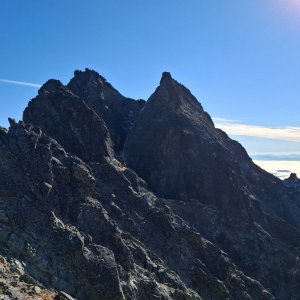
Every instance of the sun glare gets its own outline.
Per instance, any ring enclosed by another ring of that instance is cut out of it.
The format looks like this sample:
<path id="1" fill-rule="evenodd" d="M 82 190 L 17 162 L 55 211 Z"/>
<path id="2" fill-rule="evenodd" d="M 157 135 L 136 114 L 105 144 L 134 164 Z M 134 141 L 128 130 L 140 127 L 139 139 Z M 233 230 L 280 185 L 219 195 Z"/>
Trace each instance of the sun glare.
<path id="1" fill-rule="evenodd" d="M 298 30 L 299 25 L 300 17 L 299 19 L 300 13 L 300 0 L 270 0 L 269 2 L 271 11 L 273 11 L 273 16 L 279 16 L 283 19 L 286 24 L 288 24 L 292 25 L 292 28 L 297 28 Z"/>
<path id="2" fill-rule="evenodd" d="M 283 0 L 279 1 L 285 6 L 285 8 L 289 10 L 289 11 L 296 12 L 300 12 L 300 0 Z"/>

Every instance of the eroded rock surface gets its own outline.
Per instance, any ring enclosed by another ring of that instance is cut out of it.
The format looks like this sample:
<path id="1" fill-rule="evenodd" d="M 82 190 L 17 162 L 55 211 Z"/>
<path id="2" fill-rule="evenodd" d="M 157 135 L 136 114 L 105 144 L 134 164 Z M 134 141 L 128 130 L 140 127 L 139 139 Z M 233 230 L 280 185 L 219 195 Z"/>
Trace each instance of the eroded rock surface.
<path id="1" fill-rule="evenodd" d="M 41 88 L 37 97 L 31 100 L 24 112 L 24 120 L 17 123 L 11 119 L 9 131 L 0 127 L 0 256 L 0 290 L 3 286 L 12 299 L 89 299 L 93 300 L 196 299 L 285 299 L 300 299 L 299 287 L 300 279 L 299 243 L 300 239 L 299 196 L 294 190 L 294 180 L 283 182 L 254 165 L 244 149 L 220 130 L 215 128 L 212 120 L 189 90 L 174 80 L 169 73 L 164 73 L 159 87 L 146 103 L 123 97 L 104 78 L 94 71 L 87 69 L 83 72 L 77 71 L 67 87 L 56 80 L 50 80 Z"/>
<path id="2" fill-rule="evenodd" d="M 229 254 L 235 263 L 247 274 L 254 277 L 272 290 L 278 298 L 289 299 L 293 297 L 293 287 L 300 282 L 298 275 L 291 275 L 299 266 L 297 255 L 300 239 L 299 209 L 289 195 L 282 181 L 264 171 L 254 164 L 240 144 L 230 139 L 224 132 L 215 128 L 212 120 L 189 90 L 172 78 L 169 73 L 164 73 L 159 86 L 147 102 L 126 142 L 124 151 L 126 163 L 148 182 L 151 189 L 168 200 L 164 200 L 174 211 L 196 228 L 207 238 Z M 283 268 L 290 271 L 282 272 Z"/>
<path id="3" fill-rule="evenodd" d="M 117 153 L 121 152 L 123 148 L 125 140 L 127 136 L 133 127 L 137 118 L 145 103 L 145 100 L 134 100 L 130 98 L 127 98 L 120 94 L 105 78 L 94 71 L 86 68 L 84 72 L 78 70 L 74 72 L 74 77 L 72 78 L 67 86 L 71 90 L 80 97 L 104 119 L 110 132 L 114 144 L 114 148 Z"/>

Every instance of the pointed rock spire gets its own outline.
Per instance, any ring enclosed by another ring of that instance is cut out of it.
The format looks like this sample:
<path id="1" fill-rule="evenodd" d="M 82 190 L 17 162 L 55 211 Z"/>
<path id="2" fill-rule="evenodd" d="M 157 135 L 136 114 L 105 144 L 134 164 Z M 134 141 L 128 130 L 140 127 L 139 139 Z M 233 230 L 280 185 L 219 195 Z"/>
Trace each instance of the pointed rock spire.
<path id="1" fill-rule="evenodd" d="M 169 82 L 169 81 L 173 80 L 173 79 L 170 72 L 166 72 L 166 71 L 162 73 L 162 75 L 160 83 L 161 85 L 165 83 L 165 82 Z"/>
<path id="2" fill-rule="evenodd" d="M 139 175 L 147 181 L 152 189 L 163 197 L 185 200 L 193 198 L 212 199 L 211 195 L 214 194 L 216 203 L 221 196 L 222 191 L 226 189 L 226 184 L 230 187 L 230 182 L 225 183 L 228 178 L 227 173 L 231 167 L 239 170 L 239 163 L 234 162 L 238 158 L 247 166 L 251 163 L 250 159 L 242 146 L 230 140 L 226 134 L 216 129 L 210 117 L 203 109 L 198 101 L 187 88 L 172 78 L 170 73 L 164 72 L 159 86 L 149 99 L 139 117 L 136 126 L 127 139 L 124 152 L 128 166 L 136 170 Z M 217 175 L 219 171 L 219 164 L 224 164 L 224 174 Z M 191 178 L 198 178 L 192 182 L 196 184 L 191 185 Z M 219 176 L 224 177 L 224 181 L 220 180 Z M 210 172 L 211 168 L 215 171 Z"/>

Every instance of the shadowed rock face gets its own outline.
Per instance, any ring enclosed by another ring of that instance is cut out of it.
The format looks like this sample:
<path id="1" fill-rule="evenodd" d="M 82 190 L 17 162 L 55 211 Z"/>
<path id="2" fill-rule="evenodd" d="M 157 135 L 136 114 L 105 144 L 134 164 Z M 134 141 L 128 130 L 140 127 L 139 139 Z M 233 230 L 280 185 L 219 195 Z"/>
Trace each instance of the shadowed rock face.
<path id="1" fill-rule="evenodd" d="M 1 159 L 0 174 L 5 176 L 0 185 L 0 202 L 1 208 L 0 227 L 1 253 L 10 257 L 14 257 L 23 262 L 25 278 L 19 280 L 33 282 L 40 287 L 44 285 L 59 290 L 63 290 L 82 299 L 96 299 L 101 295 L 106 299 L 124 299 L 121 289 L 114 255 L 111 250 L 92 243 L 88 236 L 72 226 L 77 219 L 83 203 L 88 203 L 95 181 L 88 168 L 79 158 L 68 155 L 62 147 L 55 141 L 44 135 L 41 130 L 22 123 L 17 124 L 13 123 L 6 135 L 1 137 L 0 144 Z M 111 282 L 107 286 L 102 282 Z"/>
<path id="2" fill-rule="evenodd" d="M 294 205 L 288 204 L 287 193 L 280 180 L 262 170 L 253 163 L 242 146 L 228 137 L 224 132 L 215 128 L 212 120 L 189 90 L 173 79 L 169 73 L 164 73 L 159 86 L 147 102 L 125 144 L 124 155 L 126 163 L 136 171 L 138 175 L 148 182 L 150 188 L 159 195 L 170 200 L 165 200 L 178 214 L 201 232 L 206 237 L 213 241 L 230 254 L 234 260 L 246 273 L 259 279 L 267 286 L 273 286 L 275 291 L 286 279 L 285 275 L 268 278 L 264 273 L 274 274 L 280 272 L 281 267 L 274 267 L 273 253 L 267 258 L 260 251 L 269 253 L 268 248 L 275 242 L 270 239 L 270 243 L 266 248 L 267 236 L 262 237 L 262 230 L 267 232 L 273 237 L 281 240 L 295 248 L 299 246 L 299 209 Z M 280 253 L 282 261 L 291 262 L 285 247 L 275 246 Z"/>
<path id="3" fill-rule="evenodd" d="M 30 294 L 33 289 L 48 299 L 72 298 L 98 300 L 123 300 L 165 299 L 169 300 L 278 299 L 290 300 L 299 299 L 300 271 L 299 255 L 300 201 L 298 190 L 298 179 L 293 176 L 284 183 L 253 164 L 243 147 L 215 127 L 210 117 L 189 90 L 174 80 L 169 73 L 164 73 L 158 88 L 146 103 L 122 97 L 98 72 L 87 70 L 77 71 L 67 87 L 56 80 L 48 81 L 24 111 L 24 123 L 10 120 L 10 130 L 0 129 L 0 285 L 2 293 L 19 297 Z M 122 152 L 127 165 L 117 159 Z M 12 285 L 11 280 L 14 275 L 17 283 Z"/>
<path id="4" fill-rule="evenodd" d="M 202 299 L 226 299 L 230 297 L 261 299 L 274 299 L 258 282 L 247 277 L 233 265 L 227 255 L 210 242 L 204 239 L 183 220 L 177 216 L 158 198 L 148 190 L 146 184 L 132 171 L 121 165 L 108 162 L 86 164 L 76 157 L 69 154 L 54 140 L 43 134 L 41 130 L 28 124 L 11 122 L 10 130 L 0 140 L 1 163 L 0 174 L 8 175 L 0 183 L 0 253 L 21 261 L 24 266 L 24 276 L 18 279 L 32 282 L 42 288 L 46 287 L 61 290 L 80 299 Z"/>
<path id="5" fill-rule="evenodd" d="M 101 76 L 96 72 L 92 70 L 87 69 L 83 72 L 78 70 L 74 72 L 74 76 L 68 84 L 68 88 L 74 92 L 75 94 L 79 96 L 104 119 L 110 132 L 116 153 L 120 153 L 122 151 L 125 140 L 128 134 L 131 130 L 139 113 L 145 104 L 145 100 L 139 100 L 137 101 L 123 96 L 107 82 L 105 78 Z"/>
<path id="6" fill-rule="evenodd" d="M 252 163 L 244 148 L 238 143 L 232 140 L 223 132 L 215 127 L 210 117 L 189 90 L 174 80 L 169 73 L 164 73 L 161 80 L 160 85 L 148 101 L 138 118 L 137 123 L 126 141 L 124 153 L 128 166 L 136 170 L 139 175 L 147 181 L 152 189 L 160 195 L 167 198 L 185 200 L 198 199 L 207 204 L 212 204 L 221 208 L 239 211 L 242 204 L 240 200 L 244 193 L 241 189 L 250 182 L 255 184 L 264 179 L 270 187 L 277 184 L 279 180 L 263 171 Z M 228 197 L 233 195 L 230 207 L 228 207 Z"/>
<path id="7" fill-rule="evenodd" d="M 24 122 L 34 124 L 42 129 L 45 133 L 54 138 L 60 143 L 64 145 L 67 151 L 75 154 L 85 161 L 100 161 L 107 157 L 113 157 L 114 153 L 110 136 L 106 125 L 102 118 L 83 101 L 78 96 L 74 94 L 57 80 L 48 80 L 41 88 L 37 97 L 29 102 L 28 106 L 25 110 L 23 116 Z"/>

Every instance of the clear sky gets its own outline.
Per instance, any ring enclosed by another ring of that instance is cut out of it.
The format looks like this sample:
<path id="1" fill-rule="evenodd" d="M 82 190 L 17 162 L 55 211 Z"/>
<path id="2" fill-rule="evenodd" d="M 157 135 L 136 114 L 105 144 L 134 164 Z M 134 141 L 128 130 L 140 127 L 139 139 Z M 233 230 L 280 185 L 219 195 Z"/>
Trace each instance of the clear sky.
<path id="1" fill-rule="evenodd" d="M 58 78 L 65 84 L 71 78 L 75 69 L 91 68 L 97 70 L 123 94 L 129 97 L 147 99 L 158 84 L 162 71 L 170 71 L 175 79 L 186 85 L 215 119 L 216 124 L 241 142 L 254 155 L 297 155 L 300 161 L 300 4 L 300 0 L 129 0 L 25 0 L 1 0 L 0 19 L 0 111 L 0 125 L 7 127 L 8 116 L 20 119 L 28 100 L 36 95 L 38 87 L 5 81 L 6 80 L 41 84 L 50 78 Z"/>

